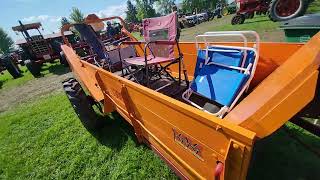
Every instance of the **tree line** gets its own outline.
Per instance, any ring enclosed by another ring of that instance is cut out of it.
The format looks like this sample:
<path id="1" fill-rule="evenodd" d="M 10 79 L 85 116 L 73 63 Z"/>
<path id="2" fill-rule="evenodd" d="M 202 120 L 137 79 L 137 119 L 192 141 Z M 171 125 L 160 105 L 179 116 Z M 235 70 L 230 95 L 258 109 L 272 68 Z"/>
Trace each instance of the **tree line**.
<path id="1" fill-rule="evenodd" d="M 176 5 L 174 0 L 131 0 L 133 1 L 129 0 L 127 2 L 126 21 L 128 22 L 137 23 L 142 21 L 142 19 L 147 18 L 159 16 L 168 14 L 171 12 L 171 8 Z M 201 12 L 212 10 L 214 10 L 216 7 L 217 2 L 221 2 L 222 4 L 226 4 L 227 0 L 183 0 L 180 7 L 179 12 L 184 14 L 188 13 Z M 156 6 L 157 12 L 155 9 Z"/>

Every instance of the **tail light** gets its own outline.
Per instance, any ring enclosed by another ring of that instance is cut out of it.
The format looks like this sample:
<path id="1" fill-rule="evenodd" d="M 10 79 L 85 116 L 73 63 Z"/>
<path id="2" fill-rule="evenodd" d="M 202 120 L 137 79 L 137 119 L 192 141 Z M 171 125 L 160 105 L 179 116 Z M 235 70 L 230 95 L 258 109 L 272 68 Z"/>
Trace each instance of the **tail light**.
<path id="1" fill-rule="evenodd" d="M 216 165 L 214 176 L 215 176 L 215 180 L 220 180 L 220 177 L 223 171 L 224 166 L 223 163 L 219 162 L 217 162 L 217 167 Z"/>

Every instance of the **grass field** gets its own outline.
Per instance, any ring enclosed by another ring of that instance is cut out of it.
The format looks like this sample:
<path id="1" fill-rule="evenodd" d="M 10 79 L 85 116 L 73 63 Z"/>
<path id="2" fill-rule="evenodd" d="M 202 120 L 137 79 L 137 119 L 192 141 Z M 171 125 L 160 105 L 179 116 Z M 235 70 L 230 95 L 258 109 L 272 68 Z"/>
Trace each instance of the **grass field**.
<path id="1" fill-rule="evenodd" d="M 308 9 L 307 8 L 307 13 L 320 13 L 320 0 L 314 0 L 310 5 Z"/>
<path id="2" fill-rule="evenodd" d="M 31 73 L 27 70 L 26 66 L 20 66 L 20 68 L 22 71 L 23 76 L 19 78 L 15 79 L 7 72 L 9 71 L 4 71 L 4 75 L 0 75 L 0 89 L 4 89 L 13 88 L 19 86 L 20 86 L 33 79 L 35 79 L 34 78 Z M 49 76 L 53 74 L 62 74 L 67 72 L 67 71 L 57 60 L 53 63 L 45 63 L 41 68 L 41 77 L 44 77 Z"/>
<path id="3" fill-rule="evenodd" d="M 153 152 L 142 145 L 137 145 L 135 139 L 132 129 L 116 114 L 112 114 L 105 119 L 105 127 L 97 131 L 91 133 L 84 128 L 73 110 L 66 97 L 63 93 L 54 94 L 32 103 L 23 105 L 12 111 L 7 112 L 0 115 L 0 179 L 28 179 L 32 178 L 39 179 L 75 179 L 79 178 L 88 179 L 135 179 L 139 178 L 172 179 L 176 178 L 174 174 L 169 169 Z"/>

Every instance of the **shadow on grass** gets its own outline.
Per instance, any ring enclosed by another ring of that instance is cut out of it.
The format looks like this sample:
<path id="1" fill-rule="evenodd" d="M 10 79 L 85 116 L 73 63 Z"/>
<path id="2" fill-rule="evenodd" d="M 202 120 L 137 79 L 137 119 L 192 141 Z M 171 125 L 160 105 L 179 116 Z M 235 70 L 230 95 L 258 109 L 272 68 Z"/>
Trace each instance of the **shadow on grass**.
<path id="1" fill-rule="evenodd" d="M 129 138 L 133 140 L 137 145 L 138 143 L 132 126 L 117 113 L 113 112 L 108 116 L 104 116 L 97 114 L 97 118 L 99 123 L 98 127 L 94 129 L 90 128 L 86 125 L 84 120 L 80 120 L 84 126 L 92 136 L 93 136 L 103 145 L 111 148 L 117 151 L 120 151 L 123 147 Z"/>
<path id="2" fill-rule="evenodd" d="M 293 125 L 286 125 L 270 136 L 266 138 L 260 140 L 255 144 L 253 154 L 250 165 L 247 178 L 250 179 L 286 179 L 290 180 L 295 179 L 301 179 L 310 180 L 316 177 L 320 177 L 320 173 L 318 168 L 320 167 L 320 161 L 319 156 L 304 146 L 295 139 L 290 136 L 288 132 L 298 138 L 306 144 L 308 144 L 315 149 L 320 150 L 320 146 L 319 139 L 314 136 L 310 134 L 305 133 L 305 131 L 300 128 L 293 128 L 292 129 Z"/>
<path id="3" fill-rule="evenodd" d="M 70 72 L 70 69 L 67 67 L 61 64 L 58 64 L 54 66 L 50 66 L 48 69 L 50 73 L 58 75 L 62 75 Z"/>
<path id="4" fill-rule="evenodd" d="M 48 73 L 51 73 L 57 75 L 62 75 L 67 73 L 70 72 L 70 69 L 67 67 L 59 63 L 54 63 L 56 64 L 52 64 L 42 67 L 42 72 L 44 71 L 48 71 Z M 42 77 L 43 76 L 47 73 L 41 73 Z"/>
<path id="5" fill-rule="evenodd" d="M 0 80 L 0 89 L 2 89 L 2 85 L 3 87 L 4 82 Z"/>

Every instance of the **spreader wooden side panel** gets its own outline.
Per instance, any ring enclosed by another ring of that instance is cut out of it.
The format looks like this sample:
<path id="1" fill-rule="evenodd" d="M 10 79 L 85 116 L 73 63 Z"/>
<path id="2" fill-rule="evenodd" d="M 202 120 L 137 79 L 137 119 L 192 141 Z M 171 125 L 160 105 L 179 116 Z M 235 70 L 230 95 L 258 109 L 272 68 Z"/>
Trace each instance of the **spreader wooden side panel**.
<path id="1" fill-rule="evenodd" d="M 233 164 L 232 168 L 225 171 L 235 171 L 237 175 L 230 179 L 244 179 L 248 166 L 255 134 L 231 123 L 224 121 L 171 98 L 139 85 L 103 70 L 98 70 L 99 85 L 105 93 L 113 99 L 113 105 L 116 106 L 117 111 L 123 112 L 133 126 L 139 139 L 145 139 L 176 167 L 188 178 L 200 178 L 213 179 L 217 162 Z M 234 151 L 229 150 L 231 138 L 242 144 L 244 149 L 241 161 L 233 162 L 228 162 L 234 160 L 229 158 Z"/>

